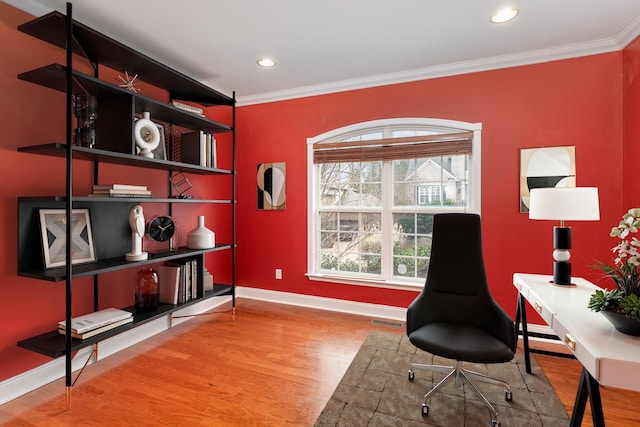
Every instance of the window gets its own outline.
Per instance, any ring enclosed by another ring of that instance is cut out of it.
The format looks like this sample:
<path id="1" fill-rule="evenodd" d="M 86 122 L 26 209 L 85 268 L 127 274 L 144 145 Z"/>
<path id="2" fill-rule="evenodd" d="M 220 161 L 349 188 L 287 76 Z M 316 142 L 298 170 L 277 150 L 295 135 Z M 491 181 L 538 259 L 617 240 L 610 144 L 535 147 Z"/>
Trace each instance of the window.
<path id="1" fill-rule="evenodd" d="M 433 214 L 441 212 L 479 212 L 480 188 L 480 125 L 436 119 L 393 119 L 358 124 L 326 133 L 308 140 L 309 196 L 308 276 L 312 279 L 400 288 L 422 286 L 428 269 Z"/>
<path id="2" fill-rule="evenodd" d="M 441 185 L 418 185 L 418 205 L 439 205 L 441 200 Z"/>

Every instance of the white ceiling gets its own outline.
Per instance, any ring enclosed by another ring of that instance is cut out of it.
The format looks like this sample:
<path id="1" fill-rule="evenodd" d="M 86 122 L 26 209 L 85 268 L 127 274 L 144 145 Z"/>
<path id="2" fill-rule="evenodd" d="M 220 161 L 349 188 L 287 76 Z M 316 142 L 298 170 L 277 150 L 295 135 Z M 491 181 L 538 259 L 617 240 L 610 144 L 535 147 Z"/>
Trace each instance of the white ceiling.
<path id="1" fill-rule="evenodd" d="M 297 97 L 546 61 L 620 50 L 640 34 L 640 0 L 275 0 L 75 0 L 72 5 L 74 18 L 227 94 L 235 91 L 240 105 Z M 64 13 L 66 9 L 64 0 L 3 0 L 38 17 L 54 9 Z M 489 23 L 489 15 L 506 4 L 520 8 L 520 15 L 512 22 L 497 25 Z M 256 59 L 266 55 L 274 57 L 278 64 L 273 70 L 257 67 Z"/>

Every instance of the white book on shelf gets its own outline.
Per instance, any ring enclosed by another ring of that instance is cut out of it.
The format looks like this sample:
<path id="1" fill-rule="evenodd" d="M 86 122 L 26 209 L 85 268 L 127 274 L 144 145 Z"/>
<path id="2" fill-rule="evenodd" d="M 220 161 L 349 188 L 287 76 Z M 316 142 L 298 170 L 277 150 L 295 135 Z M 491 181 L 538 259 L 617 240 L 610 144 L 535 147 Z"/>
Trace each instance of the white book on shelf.
<path id="1" fill-rule="evenodd" d="M 132 313 L 128 311 L 112 308 L 102 310 L 72 318 L 71 323 L 72 333 L 81 334 L 124 319 L 132 318 Z M 60 329 L 66 329 L 66 321 L 64 320 L 58 323 Z"/>
<path id="2" fill-rule="evenodd" d="M 72 338 L 84 339 L 89 338 L 116 328 L 133 322 L 133 317 L 114 322 L 98 328 L 90 330 L 84 333 L 76 333 L 72 331 Z M 63 335 L 67 334 L 65 328 L 59 327 L 58 332 Z"/>
<path id="3" fill-rule="evenodd" d="M 147 186 L 141 185 L 125 184 L 121 184 L 115 183 L 113 184 L 99 184 L 93 185 L 93 190 L 141 190 L 145 191 L 148 189 Z"/>
<path id="4" fill-rule="evenodd" d="M 174 106 L 183 110 L 191 112 L 196 114 L 203 115 L 204 115 L 204 111 L 203 108 L 197 107 L 192 105 L 177 101 L 173 100 L 175 101 L 172 101 L 173 106 Z"/>
<path id="5" fill-rule="evenodd" d="M 200 166 L 205 167 L 206 165 L 206 146 L 207 142 L 208 134 L 204 132 L 201 133 L 200 148 Z"/>
<path id="6" fill-rule="evenodd" d="M 211 134 L 207 134 L 206 142 L 205 147 L 205 155 L 204 157 L 205 167 L 211 167 L 211 144 L 212 136 Z"/>
<path id="7" fill-rule="evenodd" d="M 92 194 L 101 195 L 113 195 L 126 194 L 147 195 L 151 195 L 151 190 L 133 189 L 100 189 L 95 187 Z"/>

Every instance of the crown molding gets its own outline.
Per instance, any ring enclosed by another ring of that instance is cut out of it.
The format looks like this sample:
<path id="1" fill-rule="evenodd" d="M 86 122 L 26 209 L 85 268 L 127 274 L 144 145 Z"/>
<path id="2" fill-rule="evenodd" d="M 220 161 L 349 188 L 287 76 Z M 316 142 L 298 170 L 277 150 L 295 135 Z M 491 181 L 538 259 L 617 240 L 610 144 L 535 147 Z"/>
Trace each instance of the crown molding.
<path id="1" fill-rule="evenodd" d="M 288 100 L 293 99 L 402 83 L 458 75 L 547 62 L 618 51 L 623 49 L 640 35 L 640 15 L 638 15 L 615 37 L 588 42 L 561 46 L 549 49 L 536 50 L 508 55 L 499 56 L 417 69 L 332 82 L 246 96 L 237 95 L 236 106 L 242 106 Z M 35 0 L 3 0 L 7 3 L 35 16 L 40 16 L 50 12 L 52 8 L 41 1 Z"/>
<path id="2" fill-rule="evenodd" d="M 640 33 L 640 18 L 632 23 L 615 39 L 604 39 L 591 42 L 560 46 L 552 49 L 544 49 L 442 65 L 398 72 L 308 86 L 260 94 L 237 97 L 237 105 L 242 106 L 287 100 L 353 90 L 452 76 L 534 64 L 618 51 L 622 49 Z"/>
<path id="3" fill-rule="evenodd" d="M 615 42 L 619 48 L 621 50 L 628 46 L 632 42 L 640 35 L 640 15 L 638 15 L 614 38 Z"/>

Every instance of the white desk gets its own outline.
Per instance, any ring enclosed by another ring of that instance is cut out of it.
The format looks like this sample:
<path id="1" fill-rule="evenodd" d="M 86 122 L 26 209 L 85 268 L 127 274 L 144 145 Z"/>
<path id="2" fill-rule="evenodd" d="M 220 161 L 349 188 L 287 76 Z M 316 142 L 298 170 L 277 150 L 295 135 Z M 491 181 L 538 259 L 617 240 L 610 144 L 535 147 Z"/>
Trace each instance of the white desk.
<path id="1" fill-rule="evenodd" d="M 583 374 L 579 387 L 571 425 L 580 425 L 588 396 L 590 400 L 595 426 L 604 425 L 598 385 L 621 388 L 640 392 L 640 337 L 634 337 L 616 331 L 612 324 L 599 313 L 593 312 L 587 308 L 590 295 L 599 287 L 581 278 L 571 278 L 576 287 L 561 287 L 550 284 L 551 276 L 515 273 L 512 281 L 519 293 L 516 319 L 517 326 L 522 315 L 523 339 L 525 346 L 525 360 L 529 371 L 529 352 L 524 301 L 528 301 L 583 365 Z"/>

